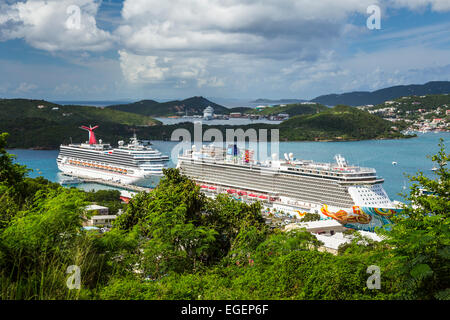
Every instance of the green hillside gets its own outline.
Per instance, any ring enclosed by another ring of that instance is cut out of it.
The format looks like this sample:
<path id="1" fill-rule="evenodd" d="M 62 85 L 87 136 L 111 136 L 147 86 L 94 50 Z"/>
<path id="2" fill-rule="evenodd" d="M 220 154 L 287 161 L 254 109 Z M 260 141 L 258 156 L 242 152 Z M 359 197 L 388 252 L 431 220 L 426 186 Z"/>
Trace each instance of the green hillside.
<path id="1" fill-rule="evenodd" d="M 445 106 L 450 106 L 450 94 L 442 94 L 440 95 L 436 95 L 414 96 L 404 97 L 393 100 L 394 104 L 389 104 L 383 103 L 370 108 L 370 110 L 376 110 L 388 107 L 393 107 L 399 110 L 404 111 L 416 111 L 420 109 L 423 109 L 427 111 L 435 111 L 437 108 Z"/>
<path id="2" fill-rule="evenodd" d="M 14 148 L 42 148 L 55 149 L 62 143 L 69 143 L 71 137 L 74 142 L 82 142 L 87 140 L 87 132 L 78 128 L 82 125 L 99 125 L 100 127 L 96 132 L 97 137 L 107 142 L 115 142 L 120 139 L 128 139 L 132 134 L 131 126 L 154 126 L 162 123 L 150 117 L 119 111 L 94 107 L 82 106 L 63 106 L 41 100 L 11 99 L 0 100 L 0 132 L 10 132 L 10 146 Z"/>
<path id="3" fill-rule="evenodd" d="M 204 109 L 209 106 L 213 107 L 216 114 L 227 114 L 231 111 L 227 108 L 210 101 L 202 97 L 192 97 L 184 100 L 178 100 L 161 103 L 151 100 L 144 100 L 128 104 L 108 106 L 107 109 L 117 110 L 155 117 L 165 117 L 189 114 L 187 115 L 198 115 L 202 114 Z"/>
<path id="4" fill-rule="evenodd" d="M 155 125 L 161 123 L 150 117 L 104 108 L 85 106 L 60 105 L 41 100 L 11 99 L 2 99 L 0 102 L 0 119 L 5 120 L 12 120 L 28 118 L 42 119 L 58 123 L 84 125 L 103 123 L 115 123 L 129 125 Z"/>
<path id="5" fill-rule="evenodd" d="M 320 103 L 331 106 L 342 104 L 354 106 L 358 106 L 371 104 L 374 105 L 383 103 L 385 101 L 395 99 L 406 96 L 410 96 L 417 95 L 415 96 L 438 94 L 443 94 L 450 93 L 450 81 L 433 81 L 422 85 L 404 85 L 391 87 L 382 89 L 372 92 L 352 92 L 340 94 L 334 94 L 324 95 L 316 98 L 311 101 Z"/>
<path id="6" fill-rule="evenodd" d="M 402 128 L 393 129 L 393 123 L 370 113 L 347 106 L 336 106 L 336 107 L 323 111 L 317 114 L 297 116 L 285 121 L 280 124 L 280 135 L 282 139 L 287 140 L 356 140 L 405 137 L 399 132 Z M 398 127 L 402 124 L 394 124 Z"/>
<path id="7" fill-rule="evenodd" d="M 194 123 L 185 123 L 170 125 L 162 125 L 151 118 L 144 116 L 115 110 L 103 109 L 92 107 L 68 106 L 60 106 L 40 100 L 0 100 L 0 132 L 10 132 L 9 145 L 13 148 L 34 148 L 57 149 L 61 143 L 82 142 L 87 140 L 87 132 L 79 129 L 80 125 L 97 125 L 101 126 L 96 130 L 96 136 L 106 142 L 114 144 L 119 140 L 127 140 L 136 132 L 140 138 L 155 140 L 170 140 L 173 131 L 180 128 L 185 128 L 193 134 Z M 394 124 L 379 117 L 352 107 L 340 106 L 331 109 L 321 106 L 310 107 L 303 105 L 271 108 L 274 113 L 287 112 L 313 112 L 315 113 L 294 116 L 278 125 L 257 123 L 244 126 L 218 125 L 210 126 L 203 124 L 203 131 L 213 128 L 219 129 L 226 137 L 226 129 L 279 129 L 281 141 L 302 141 L 329 140 L 333 141 L 396 138 L 405 138 L 399 131 L 403 129 L 401 123 L 395 123 L 396 129 L 392 128 Z M 69 116 L 63 116 L 64 112 L 71 112 Z M 40 110 L 37 105 L 46 105 Z M 55 106 L 59 110 L 52 110 Z M 319 113 L 315 112 L 326 108 Z M 148 126 L 149 123 L 157 124 Z"/>
<path id="8" fill-rule="evenodd" d="M 325 106 L 320 104 L 300 104 L 296 103 L 298 104 L 279 105 L 271 107 L 267 107 L 259 111 L 255 109 L 250 109 L 247 113 L 258 115 L 262 115 L 266 116 L 275 115 L 282 113 L 285 113 L 292 117 L 293 116 L 309 114 L 313 114 L 324 111 L 329 108 Z"/>

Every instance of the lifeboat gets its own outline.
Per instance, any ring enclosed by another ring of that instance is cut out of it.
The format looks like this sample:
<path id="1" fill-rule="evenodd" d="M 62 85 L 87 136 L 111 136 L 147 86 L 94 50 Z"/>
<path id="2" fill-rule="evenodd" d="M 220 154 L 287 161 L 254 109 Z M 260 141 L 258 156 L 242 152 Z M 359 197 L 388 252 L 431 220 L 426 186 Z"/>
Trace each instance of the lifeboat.
<path id="1" fill-rule="evenodd" d="M 240 196 L 247 195 L 247 192 L 243 191 L 239 191 L 238 194 Z"/>
<path id="2" fill-rule="evenodd" d="M 268 197 L 264 195 L 260 195 L 262 196 L 259 196 L 259 198 L 264 200 L 268 199 Z"/>
<path id="3" fill-rule="evenodd" d="M 205 185 L 201 185 L 202 190 L 203 189 L 207 189 L 209 187 Z"/>
<path id="4" fill-rule="evenodd" d="M 228 189 L 227 192 L 227 193 L 232 194 L 236 193 L 236 190 L 232 189 Z"/>
<path id="5" fill-rule="evenodd" d="M 247 196 L 251 197 L 256 198 L 257 196 L 258 195 L 252 193 Z"/>
<path id="6" fill-rule="evenodd" d="M 217 188 L 212 186 L 208 188 L 210 189 L 208 190 L 217 190 Z"/>

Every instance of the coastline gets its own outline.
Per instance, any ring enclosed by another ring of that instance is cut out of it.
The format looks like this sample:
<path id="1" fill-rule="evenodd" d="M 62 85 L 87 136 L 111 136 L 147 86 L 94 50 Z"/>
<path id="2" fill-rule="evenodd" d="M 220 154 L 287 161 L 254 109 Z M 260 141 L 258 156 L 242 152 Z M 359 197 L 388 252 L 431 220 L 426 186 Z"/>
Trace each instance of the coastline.
<path id="1" fill-rule="evenodd" d="M 280 139 L 280 142 L 316 142 L 320 143 L 327 142 L 346 142 L 369 141 L 374 141 L 395 140 L 399 140 L 417 138 L 419 135 L 406 135 L 403 137 L 384 138 L 362 139 L 334 139 L 312 140 L 289 140 L 285 139 L 285 140 Z M 37 146 L 33 147 L 27 147 L 29 148 L 21 147 L 9 147 L 8 150 L 25 150 L 46 151 L 58 151 L 59 149 L 58 147 L 52 148 L 54 147 L 48 147 Z M 167 142 L 166 140 L 152 139 L 154 141 Z"/>

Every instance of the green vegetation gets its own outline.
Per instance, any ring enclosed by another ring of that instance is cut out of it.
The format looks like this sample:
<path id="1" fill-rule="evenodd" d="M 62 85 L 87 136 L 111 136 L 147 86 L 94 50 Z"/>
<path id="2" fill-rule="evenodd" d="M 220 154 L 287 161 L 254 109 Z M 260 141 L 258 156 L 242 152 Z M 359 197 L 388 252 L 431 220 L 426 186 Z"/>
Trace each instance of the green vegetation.
<path id="1" fill-rule="evenodd" d="M 389 87 L 372 92 L 354 92 L 339 94 L 324 95 L 311 100 L 313 102 L 317 102 L 325 105 L 332 106 L 343 104 L 352 106 L 373 105 L 381 104 L 386 101 L 395 99 L 406 96 L 418 96 L 434 94 L 446 94 L 450 93 L 450 81 L 433 81 L 422 85 L 405 85 Z"/>
<path id="2" fill-rule="evenodd" d="M 446 110 L 450 109 L 450 95 L 446 94 L 439 95 L 435 95 L 415 96 L 404 97 L 393 100 L 394 104 L 387 104 L 383 103 L 370 108 L 369 110 L 378 110 L 388 108 L 396 108 L 395 112 L 396 116 L 405 118 L 410 119 L 418 119 L 421 114 L 418 110 L 422 110 L 424 112 L 434 112 L 424 116 L 427 118 L 431 118 L 440 117 L 445 118 L 446 114 L 445 113 Z M 439 113 L 435 113 L 439 109 L 442 111 Z"/>
<path id="3" fill-rule="evenodd" d="M 191 116 L 203 114 L 204 109 L 209 106 L 213 107 L 216 114 L 228 114 L 231 110 L 227 108 L 210 101 L 202 97 L 194 97 L 179 101 L 179 100 L 160 103 L 153 100 L 144 100 L 133 103 L 120 105 L 115 105 L 107 107 L 109 109 L 125 111 L 126 112 L 138 114 L 155 117 L 162 117 L 186 115 L 186 113 Z"/>
<path id="4" fill-rule="evenodd" d="M 290 141 L 295 140 L 351 140 L 403 138 L 404 136 L 399 132 L 402 128 L 393 129 L 391 122 L 369 113 L 352 107 L 344 106 L 337 106 L 317 114 L 300 116 L 296 116 L 287 120 L 280 124 L 280 138 Z"/>
<path id="5" fill-rule="evenodd" d="M 279 105 L 271 107 L 267 107 L 259 111 L 255 109 L 251 109 L 245 113 L 249 114 L 269 116 L 273 115 L 277 115 L 281 113 L 289 114 L 287 115 L 292 116 L 311 114 L 315 114 L 324 111 L 329 108 L 325 106 L 320 104 L 290 104 L 286 105 Z"/>
<path id="6" fill-rule="evenodd" d="M 11 99 L 0 100 L 0 119 L 13 121 L 17 119 L 24 119 L 28 118 L 35 119 L 44 119 L 55 123 L 62 124 L 72 123 L 78 125 L 85 125 L 97 123 L 112 123 L 128 125 L 153 125 L 161 123 L 149 117 L 105 108 L 85 106 L 59 105 L 41 100 Z"/>
<path id="7" fill-rule="evenodd" d="M 342 248 L 337 256 L 317 250 L 322 245 L 313 235 L 301 230 L 285 232 L 268 228 L 261 215 L 260 204 L 247 205 L 223 195 L 214 200 L 204 197 L 197 185 L 174 169 L 165 170 L 165 176 L 153 191 L 135 196 L 109 232 L 85 231 L 81 227 L 88 196 L 84 192 L 74 189 L 66 189 L 41 179 L 26 179 L 27 168 L 13 163 L 13 157 L 6 152 L 6 134 L 1 134 L 0 142 L 0 299 L 449 299 L 448 276 L 449 272 L 450 208 L 450 172 L 447 166 L 450 157 L 441 142 L 441 151 L 432 158 L 439 167 L 434 180 L 419 174 L 411 179 L 415 182 L 408 197 L 414 207 L 407 207 L 402 214 L 394 218 L 397 223 L 384 230 L 379 230 L 386 239 L 378 243 L 359 238 Z M 78 265 L 81 271 L 81 289 L 69 290 L 66 285 L 67 277 L 66 270 L 69 265 Z M 371 264 L 381 268 L 381 290 L 367 289 L 367 269 Z M 96 194 L 95 198 L 107 201 L 114 199 L 113 194 Z M 427 189 L 427 193 L 418 192 L 422 187 Z"/>
<path id="8" fill-rule="evenodd" d="M 14 100 L 0 100 L 0 131 L 10 132 L 10 147 L 17 148 L 40 148 L 53 149 L 58 148 L 61 143 L 69 143 L 71 136 L 74 142 L 82 142 L 87 140 L 87 133 L 78 128 L 82 125 L 97 125 L 101 127 L 97 136 L 106 142 L 113 137 L 115 141 L 122 139 L 128 140 L 134 131 L 129 127 L 140 125 L 153 126 L 161 123 L 149 117 L 130 113 L 94 107 L 78 106 L 63 106 L 39 100 L 12 99 Z M 42 109 L 37 106 L 44 106 Z"/>
<path id="9" fill-rule="evenodd" d="M 96 132 L 96 136 L 106 142 L 113 144 L 120 140 L 127 141 L 135 131 L 140 138 L 154 140 L 170 140 L 173 131 L 179 128 L 188 129 L 193 135 L 194 125 L 189 122 L 172 125 L 162 125 L 151 118 L 137 114 L 93 107 L 71 106 L 58 106 L 59 110 L 52 110 L 54 105 L 43 101 L 27 100 L 0 100 L 0 130 L 10 133 L 9 147 L 14 148 L 35 148 L 56 149 L 62 144 L 83 142 L 87 140 L 87 133 L 78 128 L 82 125 L 99 125 L 100 127 Z M 257 114 L 269 115 L 284 112 L 294 116 L 290 119 L 278 125 L 266 124 L 253 124 L 238 127 L 245 130 L 250 129 L 280 129 L 280 139 L 284 141 L 309 141 L 320 140 L 331 141 L 375 139 L 405 138 L 400 132 L 405 126 L 401 123 L 396 123 L 397 129 L 392 129 L 392 123 L 377 116 L 351 107 L 341 106 L 330 108 L 319 105 L 288 105 L 284 107 L 279 106 L 265 109 L 259 112 L 252 110 Z M 212 128 L 219 129 L 226 137 L 226 129 L 238 129 L 237 126 L 225 125 L 217 125 L 211 126 L 203 125 L 204 130 Z M 37 105 L 47 105 L 42 109 L 38 109 Z M 71 112 L 70 116 L 63 115 Z M 19 112 L 15 112 L 17 106 Z"/>

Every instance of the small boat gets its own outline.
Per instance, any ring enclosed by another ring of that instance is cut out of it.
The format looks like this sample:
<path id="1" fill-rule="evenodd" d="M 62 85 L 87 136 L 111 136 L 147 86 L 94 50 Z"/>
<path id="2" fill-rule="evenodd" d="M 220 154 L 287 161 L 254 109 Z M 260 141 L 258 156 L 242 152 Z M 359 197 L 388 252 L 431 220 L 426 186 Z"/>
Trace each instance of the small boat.
<path id="1" fill-rule="evenodd" d="M 439 170 L 439 168 L 435 166 L 431 169 L 431 171 L 435 171 L 434 172 Z"/>
<path id="2" fill-rule="evenodd" d="M 396 166 L 398 163 L 395 161 L 393 161 L 392 164 L 394 166 Z"/>

